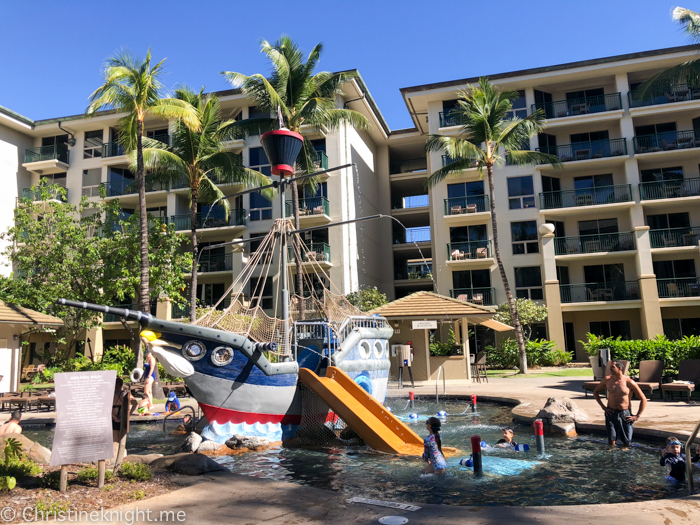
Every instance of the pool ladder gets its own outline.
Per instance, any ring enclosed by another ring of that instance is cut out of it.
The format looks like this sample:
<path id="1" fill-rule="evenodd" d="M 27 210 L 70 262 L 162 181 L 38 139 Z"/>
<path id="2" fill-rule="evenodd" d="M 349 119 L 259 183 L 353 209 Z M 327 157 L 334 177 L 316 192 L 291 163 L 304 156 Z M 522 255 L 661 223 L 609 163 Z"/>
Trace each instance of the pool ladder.
<path id="1" fill-rule="evenodd" d="M 700 421 L 699 421 L 690 437 L 686 443 L 686 473 L 688 490 L 690 496 L 694 495 L 694 482 L 692 468 L 692 460 L 691 447 L 697 436 L 700 431 Z"/>

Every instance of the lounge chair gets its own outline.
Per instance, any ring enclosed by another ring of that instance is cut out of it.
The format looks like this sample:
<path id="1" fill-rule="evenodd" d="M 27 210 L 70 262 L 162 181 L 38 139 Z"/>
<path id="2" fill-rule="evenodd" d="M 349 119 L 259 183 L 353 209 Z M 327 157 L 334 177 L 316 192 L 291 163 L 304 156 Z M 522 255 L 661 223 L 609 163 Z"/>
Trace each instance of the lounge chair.
<path id="1" fill-rule="evenodd" d="M 477 205 L 475 204 L 467 204 L 466 209 L 468 214 L 469 213 L 476 213 L 477 211 Z"/>
<path id="2" fill-rule="evenodd" d="M 481 293 L 474 293 L 471 302 L 476 305 L 483 305 L 484 303 L 484 295 Z"/>
<path id="3" fill-rule="evenodd" d="M 475 361 L 471 364 L 472 372 L 472 381 L 481 382 L 482 380 L 488 383 L 488 379 L 485 362 L 486 362 L 486 352 L 478 352 L 475 357 Z"/>
<path id="4" fill-rule="evenodd" d="M 700 383 L 700 360 L 695 359 L 691 360 L 681 360 L 679 364 L 679 372 L 678 381 L 685 381 L 688 383 L 672 383 L 662 384 L 661 387 L 662 395 L 665 401 L 668 392 L 673 399 L 673 392 L 680 392 L 682 397 L 682 393 L 687 392 L 689 401 L 694 390 L 695 390 L 696 384 Z"/>
<path id="5" fill-rule="evenodd" d="M 588 381 L 583 383 L 583 388 L 586 399 L 588 391 L 593 391 L 598 385 L 601 381 Z M 627 375 L 629 368 L 629 361 L 623 360 L 616 360 L 623 365 L 623 375 Z M 607 363 L 605 371 L 605 378 L 611 375 L 610 367 L 611 367 L 612 360 Z"/>
<path id="6" fill-rule="evenodd" d="M 636 383 L 644 393 L 648 392 L 649 399 L 652 400 L 654 389 L 661 389 L 661 384 L 664 366 L 663 360 L 646 360 L 639 363 L 639 379 Z"/>
<path id="7" fill-rule="evenodd" d="M 453 215 L 461 214 L 462 212 L 462 207 L 460 206 L 452 206 L 450 209 L 450 214 Z"/>
<path id="8" fill-rule="evenodd" d="M 451 260 L 463 260 L 465 257 L 465 253 L 462 251 L 456 249 L 451 252 Z"/>
<path id="9" fill-rule="evenodd" d="M 477 248 L 476 251 L 476 257 L 477 259 L 482 258 L 487 258 L 487 249 L 484 247 L 480 248 Z"/>
<path id="10" fill-rule="evenodd" d="M 471 301 L 470 300 L 470 298 L 468 294 L 461 294 L 457 296 L 457 300 L 467 302 Z"/>

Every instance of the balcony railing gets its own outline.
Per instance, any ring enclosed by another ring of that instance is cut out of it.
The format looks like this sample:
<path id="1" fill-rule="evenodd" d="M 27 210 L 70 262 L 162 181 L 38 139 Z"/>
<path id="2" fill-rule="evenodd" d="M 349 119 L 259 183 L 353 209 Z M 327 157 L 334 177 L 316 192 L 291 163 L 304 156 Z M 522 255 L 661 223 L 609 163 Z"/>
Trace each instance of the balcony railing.
<path id="1" fill-rule="evenodd" d="M 639 184 L 640 196 L 641 200 L 650 200 L 687 197 L 696 196 L 700 196 L 700 178 L 692 178 L 688 179 L 676 179 L 648 182 L 643 182 Z"/>
<path id="2" fill-rule="evenodd" d="M 685 227 L 683 228 L 659 229 L 650 231 L 650 240 L 651 248 L 658 248 L 677 247 L 690 246 L 697 247 L 700 240 L 700 227 Z"/>
<path id="3" fill-rule="evenodd" d="M 138 183 L 136 179 L 123 179 L 104 183 L 107 197 L 112 197 L 138 193 Z M 166 183 L 146 181 L 146 192 L 165 191 L 169 190 L 169 185 Z"/>
<path id="4" fill-rule="evenodd" d="M 635 300 L 639 299 L 639 287 L 637 281 L 620 281 L 619 282 L 593 283 L 560 285 L 560 295 L 562 303 L 595 302 L 602 301 L 616 301 Z"/>
<path id="5" fill-rule="evenodd" d="M 190 304 L 183 306 L 176 303 L 171 303 L 171 319 L 180 319 L 184 318 L 189 317 L 190 313 Z M 217 310 L 223 310 L 229 307 L 231 300 L 229 296 L 217 306 Z M 197 308 L 210 308 L 215 305 L 206 305 L 198 304 Z"/>
<path id="6" fill-rule="evenodd" d="M 232 254 L 217 254 L 215 255 L 210 255 L 202 256 L 200 259 L 198 271 L 204 273 L 209 272 L 232 271 Z"/>
<path id="7" fill-rule="evenodd" d="M 657 279 L 657 284 L 658 294 L 660 298 L 687 297 L 700 297 L 700 279 L 696 277 L 690 277 L 688 278 Z"/>
<path id="8" fill-rule="evenodd" d="M 324 197 L 314 197 L 310 198 L 305 198 L 299 199 L 299 212 L 301 217 L 316 215 L 330 215 L 330 207 L 328 199 Z M 288 200 L 285 204 L 285 213 L 287 217 L 293 217 L 293 202 Z"/>
<path id="9" fill-rule="evenodd" d="M 125 151 L 124 147 L 120 144 L 115 141 L 113 142 L 103 143 L 102 148 L 102 157 L 105 158 L 125 155 Z"/>
<path id="10" fill-rule="evenodd" d="M 423 227 L 409 228 L 404 231 L 397 231 L 394 235 L 394 244 L 418 243 L 425 242 L 430 242 L 431 238 L 431 230 L 429 226 Z"/>
<path id="11" fill-rule="evenodd" d="M 628 97 L 630 108 L 642 107 L 654 105 L 659 105 L 700 99 L 700 88 L 696 87 L 692 87 L 686 84 L 670 85 L 662 93 L 658 93 L 647 98 L 643 99 L 637 96 L 638 91 L 628 91 Z"/>
<path id="12" fill-rule="evenodd" d="M 604 186 L 582 189 L 540 193 L 540 205 L 541 209 L 552 209 L 576 207 L 595 205 L 619 203 L 632 201 L 632 194 L 631 185 L 615 185 L 613 186 Z"/>
<path id="13" fill-rule="evenodd" d="M 390 174 L 396 174 L 418 172 L 427 171 L 427 161 L 426 157 L 421 157 L 419 158 L 395 161 L 390 163 Z"/>
<path id="14" fill-rule="evenodd" d="M 565 255 L 590 253 L 626 251 L 635 249 L 635 237 L 633 232 L 618 232 L 614 233 L 598 234 L 555 238 L 555 255 Z"/>
<path id="15" fill-rule="evenodd" d="M 328 158 L 325 152 L 316 150 L 316 158 L 314 161 L 314 163 L 319 170 L 327 170 L 329 166 L 328 162 Z"/>
<path id="16" fill-rule="evenodd" d="M 442 155 L 441 157 L 442 167 L 444 167 L 460 159 L 454 158 L 453 158 L 448 155 Z M 475 162 L 469 167 L 471 168 L 475 168 L 477 164 Z"/>
<path id="17" fill-rule="evenodd" d="M 51 160 L 57 160 L 67 164 L 69 163 L 69 153 L 67 147 L 60 145 L 50 145 L 25 150 L 25 163 L 37 162 Z"/>
<path id="18" fill-rule="evenodd" d="M 449 111 L 447 112 L 439 112 L 440 127 L 445 127 L 461 125 L 463 121 L 462 116 L 457 114 L 453 114 Z"/>
<path id="19" fill-rule="evenodd" d="M 22 198 L 25 199 L 27 198 L 33 201 L 39 201 L 43 198 L 47 200 L 59 200 L 63 202 L 67 202 L 67 194 L 59 194 L 58 190 L 49 188 L 37 189 L 36 191 L 32 191 L 31 188 L 22 188 Z"/>
<path id="20" fill-rule="evenodd" d="M 490 211 L 489 200 L 488 195 L 472 195 L 474 196 L 457 197 L 449 198 L 444 200 L 444 210 L 445 216 L 452 215 L 457 215 Z"/>
<path id="21" fill-rule="evenodd" d="M 491 306 L 496 304 L 495 297 L 495 288 L 460 288 L 458 289 L 450 289 L 450 297 L 469 302 L 474 304 L 486 306 Z"/>
<path id="22" fill-rule="evenodd" d="M 322 262 L 331 263 L 331 257 L 330 246 L 326 243 L 309 243 L 302 247 L 301 248 L 301 253 L 304 258 L 304 262 Z M 294 248 L 290 246 L 288 257 L 288 263 L 296 263 L 296 256 Z"/>
<path id="23" fill-rule="evenodd" d="M 429 197 L 428 193 L 423 195 L 418 195 L 402 197 L 392 197 L 392 209 L 409 209 L 425 207 L 429 206 Z"/>
<path id="24" fill-rule="evenodd" d="M 491 240 L 481 240 L 477 241 L 457 242 L 447 244 L 447 261 L 460 261 L 474 259 L 484 259 L 491 258 L 492 256 Z"/>
<path id="25" fill-rule="evenodd" d="M 169 134 L 161 134 L 159 135 L 155 135 L 151 137 L 144 137 L 144 138 L 161 142 L 167 145 L 169 145 L 170 141 L 170 138 Z"/>
<path id="26" fill-rule="evenodd" d="M 432 279 L 433 275 L 432 271 L 420 271 L 418 267 L 413 267 L 410 269 L 406 267 L 395 270 L 395 280 L 409 280 Z"/>
<path id="27" fill-rule="evenodd" d="M 241 226 L 246 224 L 246 210 L 237 208 L 230 210 L 228 221 L 222 212 L 212 212 L 211 214 L 203 213 L 197 213 L 195 226 L 197 229 L 216 228 L 230 226 Z M 171 216 L 170 223 L 174 224 L 176 231 L 191 230 L 191 214 L 186 214 L 180 214 Z"/>
<path id="28" fill-rule="evenodd" d="M 557 156 L 561 162 L 569 162 L 621 156 L 627 155 L 627 150 L 626 139 L 622 138 L 585 142 L 581 142 L 565 145 L 537 148 L 537 151 L 552 155 Z"/>
<path id="29" fill-rule="evenodd" d="M 634 137 L 634 150 L 637 154 L 695 148 L 700 147 L 700 130 L 689 130 L 685 131 L 671 131 L 651 135 L 637 136 Z"/>
<path id="30" fill-rule="evenodd" d="M 565 100 L 541 104 L 532 104 L 532 112 L 542 109 L 547 119 L 551 119 L 572 116 L 618 110 L 622 109 L 621 93 L 612 93 L 602 95 Z"/>

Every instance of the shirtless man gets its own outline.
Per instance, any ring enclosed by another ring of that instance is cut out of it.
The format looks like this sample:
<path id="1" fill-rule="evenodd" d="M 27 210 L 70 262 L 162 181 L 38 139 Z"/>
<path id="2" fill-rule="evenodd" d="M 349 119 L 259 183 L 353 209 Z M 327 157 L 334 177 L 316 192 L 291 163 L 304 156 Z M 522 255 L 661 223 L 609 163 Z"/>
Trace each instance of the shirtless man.
<path id="1" fill-rule="evenodd" d="M 4 424 L 0 425 L 0 434 L 16 433 L 21 434 L 22 432 L 22 428 L 19 424 L 22 416 L 20 411 L 18 410 L 12 412 L 10 420 Z"/>
<path id="2" fill-rule="evenodd" d="M 610 365 L 611 375 L 603 379 L 596 387 L 593 394 L 598 403 L 604 411 L 609 444 L 614 446 L 618 437 L 622 442 L 624 447 L 629 447 L 633 432 L 633 423 L 639 419 L 647 404 L 646 398 L 637 384 L 630 377 L 623 375 L 623 367 L 616 361 L 612 361 Z M 632 394 L 636 394 L 641 401 L 637 415 L 632 416 L 630 411 Z M 607 391 L 607 407 L 602 403 L 599 393 L 604 387 Z"/>

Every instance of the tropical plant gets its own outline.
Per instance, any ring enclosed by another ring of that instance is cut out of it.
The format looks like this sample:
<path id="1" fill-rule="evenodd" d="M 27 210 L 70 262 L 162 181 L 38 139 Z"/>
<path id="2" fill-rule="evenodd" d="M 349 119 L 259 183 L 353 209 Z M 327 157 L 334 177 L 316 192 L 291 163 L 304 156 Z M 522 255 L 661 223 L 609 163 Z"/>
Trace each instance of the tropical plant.
<path id="1" fill-rule="evenodd" d="M 571 361 L 571 356 L 569 353 L 556 348 L 554 341 L 544 340 L 526 340 L 526 357 L 529 364 L 533 366 L 556 366 L 563 365 Z M 502 369 L 510 369 L 519 368 L 520 358 L 517 342 L 511 338 L 502 339 L 496 347 L 490 346 L 486 347 L 487 355 L 487 364 L 493 368 Z"/>
<path id="2" fill-rule="evenodd" d="M 526 340 L 530 340 L 532 333 L 532 324 L 546 320 L 548 314 L 546 306 L 538 304 L 529 299 L 519 298 L 514 301 L 520 323 L 523 329 L 523 335 Z M 503 303 L 498 306 L 494 319 L 509 326 L 513 324 L 509 303 Z"/>
<path id="3" fill-rule="evenodd" d="M 156 182 L 186 184 L 190 191 L 190 224 L 193 260 L 192 265 L 190 291 L 190 317 L 192 321 L 196 320 L 197 301 L 196 297 L 199 254 L 197 231 L 197 214 L 200 203 L 220 207 L 227 221 L 230 213 L 230 203 L 218 185 L 244 183 L 250 187 L 269 185 L 271 181 L 262 173 L 243 167 L 241 156 L 227 149 L 226 142 L 232 139 L 235 131 L 231 126 L 232 121 L 223 121 L 218 96 L 204 94 L 202 89 L 198 94 L 183 86 L 175 92 L 176 99 L 184 101 L 195 110 L 197 127 L 193 128 L 188 122 L 181 120 L 175 122 L 172 134 L 172 146 L 153 143 L 143 151 L 143 163 L 151 172 L 148 176 Z M 134 164 L 137 159 L 131 159 Z"/>
<path id="4" fill-rule="evenodd" d="M 497 89 L 485 78 L 480 78 L 478 86 L 469 86 L 458 93 L 459 98 L 457 107 L 450 112 L 462 126 L 458 136 L 431 135 L 426 145 L 426 152 L 444 152 L 452 161 L 434 172 L 427 180 L 426 186 L 436 186 L 449 176 L 459 176 L 465 169 L 476 168 L 481 177 L 486 169 L 489 191 L 494 253 L 505 291 L 520 356 L 520 372 L 527 373 L 527 359 L 525 341 L 515 302 L 500 254 L 493 175 L 494 167 L 504 165 L 506 161 L 511 165 L 548 164 L 559 166 L 561 161 L 555 156 L 523 148 L 531 138 L 544 130 L 545 115 L 540 109 L 524 118 L 507 118 L 514 100 L 519 96 L 517 92 Z"/>
<path id="5" fill-rule="evenodd" d="M 124 462 L 119 468 L 118 475 L 122 478 L 135 481 L 149 481 L 153 476 L 152 468 L 146 464 Z"/>
<path id="6" fill-rule="evenodd" d="M 643 100 L 664 92 L 669 86 L 685 82 L 689 85 L 695 87 L 700 86 L 700 59 L 696 58 L 668 68 L 656 74 L 639 86 L 635 92 L 635 97 Z M 672 12 L 672 19 L 683 26 L 684 32 L 696 43 L 700 43 L 700 14 L 682 7 L 675 7 Z"/>
<path id="7" fill-rule="evenodd" d="M 389 302 L 386 295 L 375 287 L 370 288 L 365 288 L 354 292 L 348 293 L 345 297 L 351 304 L 363 312 L 367 312 L 380 307 Z"/>
<path id="8" fill-rule="evenodd" d="M 234 72 L 222 72 L 226 79 L 236 87 L 240 87 L 245 95 L 255 102 L 259 110 L 271 112 L 269 118 L 260 118 L 237 121 L 231 125 L 233 129 L 254 134 L 274 129 L 278 126 L 280 112 L 282 121 L 287 128 L 304 136 L 304 142 L 296 163 L 297 175 L 316 172 L 316 152 L 307 134 L 318 132 L 323 127 L 332 131 L 346 124 L 355 129 L 369 129 L 369 122 L 365 116 L 354 110 L 336 107 L 338 95 L 342 95 L 341 87 L 356 77 L 356 72 L 314 72 L 324 47 L 319 42 L 305 60 L 301 49 L 291 38 L 284 36 L 273 44 L 263 40 L 260 49 L 270 60 L 272 72 L 269 78 L 262 74 L 246 75 Z M 292 182 L 292 203 L 295 229 L 299 229 L 299 189 L 297 183 Z M 302 261 L 296 257 L 296 292 L 301 295 L 303 291 Z M 319 183 L 314 176 L 304 181 L 314 187 Z M 299 301 L 299 318 L 304 319 L 303 302 Z"/>
<path id="9" fill-rule="evenodd" d="M 160 79 L 163 72 L 164 59 L 154 65 L 151 64 L 151 52 L 149 48 L 144 61 L 124 51 L 107 60 L 103 70 L 104 82 L 89 98 L 90 103 L 86 111 L 86 117 L 91 117 L 101 110 L 115 110 L 119 113 L 126 113 L 119 121 L 120 142 L 127 151 L 135 151 L 139 200 L 140 232 L 140 267 L 139 308 L 148 313 L 150 304 L 149 275 L 148 227 L 143 149 L 144 121 L 148 116 L 168 120 L 182 120 L 194 129 L 198 128 L 199 124 L 195 111 L 187 101 L 171 98 L 162 98 L 163 88 Z M 143 361 L 139 344 L 138 363 Z"/>

